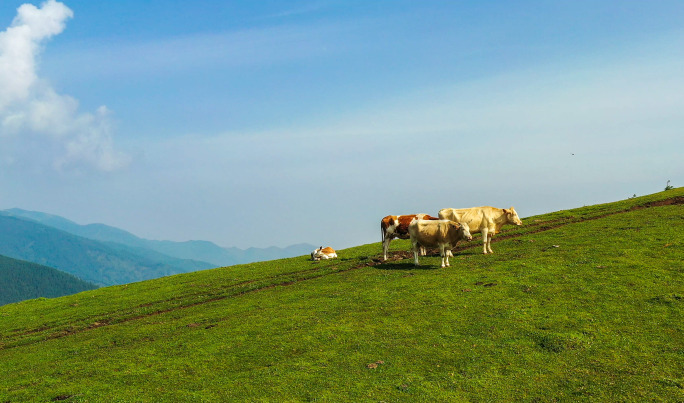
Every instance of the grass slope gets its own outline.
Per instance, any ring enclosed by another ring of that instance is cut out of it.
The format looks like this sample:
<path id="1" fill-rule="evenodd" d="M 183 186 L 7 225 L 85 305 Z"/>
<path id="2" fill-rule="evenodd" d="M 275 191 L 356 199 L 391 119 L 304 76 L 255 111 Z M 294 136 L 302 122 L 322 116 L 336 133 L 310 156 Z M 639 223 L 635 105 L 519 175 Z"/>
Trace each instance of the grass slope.
<path id="1" fill-rule="evenodd" d="M 340 251 L 340 259 L 314 263 L 303 257 L 216 269 L 96 290 L 52 300 L 34 300 L 0 307 L 0 401 L 450 401 L 511 400 L 538 401 L 684 401 L 684 231 L 684 188 L 643 197 L 527 218 L 524 226 L 502 232 L 493 246 L 495 255 L 482 255 L 477 241 L 458 251 L 450 268 L 439 269 L 439 257 L 423 258 L 421 267 L 415 268 L 405 252 L 408 242 L 394 241 L 392 261 L 380 263 L 380 243 Z"/>

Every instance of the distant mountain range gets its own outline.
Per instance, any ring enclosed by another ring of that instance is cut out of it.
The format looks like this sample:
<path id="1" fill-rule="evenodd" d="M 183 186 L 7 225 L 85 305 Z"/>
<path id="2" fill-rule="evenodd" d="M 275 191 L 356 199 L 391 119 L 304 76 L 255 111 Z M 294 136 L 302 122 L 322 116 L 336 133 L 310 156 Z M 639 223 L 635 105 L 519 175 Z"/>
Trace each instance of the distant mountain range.
<path id="1" fill-rule="evenodd" d="M 142 239 L 121 229 L 101 224 L 80 225 L 60 216 L 14 208 L 0 211 L 0 254 L 56 268 L 98 285 L 108 285 L 121 284 L 175 274 L 223 266 L 304 255 L 314 249 L 314 245 L 300 244 L 284 248 L 251 248 L 244 250 L 236 248 L 222 248 L 212 242 L 202 241 L 173 242 Z"/>
<path id="2" fill-rule="evenodd" d="M 43 297 L 48 298 L 59 297 L 97 288 L 94 284 L 83 281 L 71 275 L 61 271 L 34 263 L 13 259 L 0 255 L 0 305 L 31 299 Z"/>

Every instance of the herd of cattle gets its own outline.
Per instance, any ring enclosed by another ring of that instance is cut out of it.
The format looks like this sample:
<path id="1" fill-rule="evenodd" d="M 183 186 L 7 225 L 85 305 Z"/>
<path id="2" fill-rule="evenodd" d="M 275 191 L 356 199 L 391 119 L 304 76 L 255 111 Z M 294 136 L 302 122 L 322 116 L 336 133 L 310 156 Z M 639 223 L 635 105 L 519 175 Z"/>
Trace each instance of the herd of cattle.
<path id="1" fill-rule="evenodd" d="M 452 256 L 451 251 L 459 241 L 465 240 L 470 241 L 473 233 L 481 233 L 483 241 L 483 254 L 492 253 L 491 244 L 492 236 L 500 231 L 505 224 L 518 225 L 523 225 L 514 208 L 502 209 L 487 206 L 461 209 L 447 208 L 440 210 L 437 217 L 433 217 L 427 214 L 402 215 L 396 216 L 392 215 L 384 217 L 381 221 L 383 259 L 386 260 L 390 242 L 395 238 L 404 239 L 410 239 L 414 256 L 415 266 L 419 265 L 418 255 L 426 255 L 426 247 L 435 247 L 439 248 L 442 263 L 441 267 L 449 266 L 449 256 Z M 312 260 L 330 259 L 337 257 L 335 250 L 330 247 L 321 247 L 311 253 Z"/>

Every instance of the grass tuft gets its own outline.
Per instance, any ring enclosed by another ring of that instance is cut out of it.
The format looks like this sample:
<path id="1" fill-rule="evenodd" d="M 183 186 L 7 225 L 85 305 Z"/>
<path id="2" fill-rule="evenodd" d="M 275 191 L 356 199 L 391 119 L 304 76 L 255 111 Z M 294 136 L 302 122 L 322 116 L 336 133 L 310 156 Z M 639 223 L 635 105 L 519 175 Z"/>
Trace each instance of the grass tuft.
<path id="1" fill-rule="evenodd" d="M 589 342 L 585 336 L 576 334 L 565 334 L 549 332 L 534 332 L 531 336 L 537 345 L 542 349 L 549 352 L 558 353 L 568 350 L 574 350 L 582 348 L 589 345 Z"/>

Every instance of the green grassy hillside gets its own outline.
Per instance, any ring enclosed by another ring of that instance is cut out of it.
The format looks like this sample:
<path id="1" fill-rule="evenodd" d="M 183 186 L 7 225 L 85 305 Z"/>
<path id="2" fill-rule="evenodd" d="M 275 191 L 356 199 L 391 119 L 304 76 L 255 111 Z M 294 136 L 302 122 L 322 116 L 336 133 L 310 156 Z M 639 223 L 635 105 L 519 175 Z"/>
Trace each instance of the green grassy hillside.
<path id="1" fill-rule="evenodd" d="M 48 298 L 59 297 L 97 288 L 94 284 L 83 281 L 71 275 L 52 268 L 29 262 L 13 259 L 0 255 L 0 305 L 41 297 Z"/>
<path id="2" fill-rule="evenodd" d="M 339 259 L 314 263 L 303 257 L 216 269 L 95 290 L 52 300 L 34 300 L 0 307 L 0 401 L 316 401 L 684 401 L 684 250 L 684 188 L 643 197 L 527 218 L 521 228 L 508 228 L 494 239 L 494 255 L 481 255 L 477 240 L 458 250 L 450 268 L 440 269 L 438 256 L 421 259 L 424 266 L 414 267 L 406 241 L 392 242 L 392 260 L 380 263 L 381 245 L 377 243 L 339 251 Z"/>

